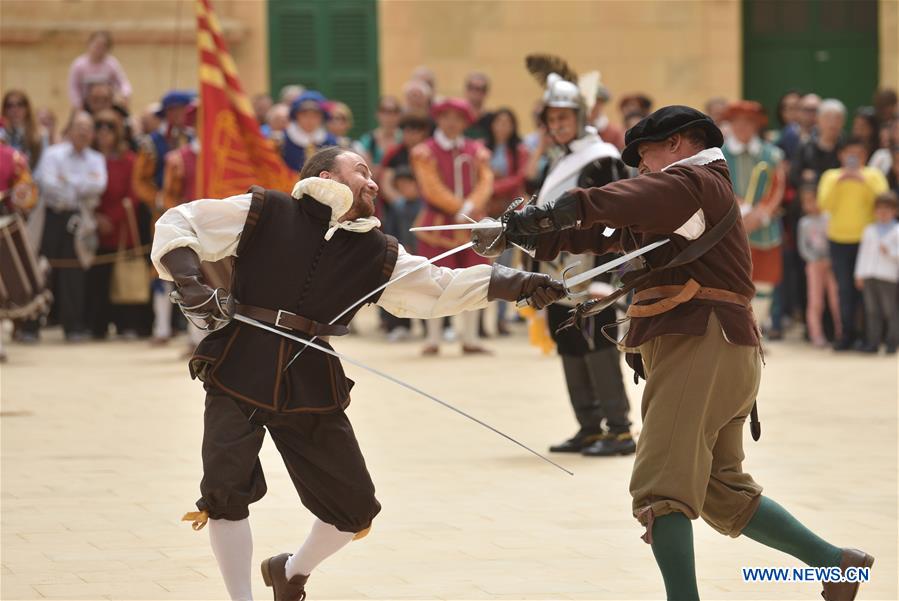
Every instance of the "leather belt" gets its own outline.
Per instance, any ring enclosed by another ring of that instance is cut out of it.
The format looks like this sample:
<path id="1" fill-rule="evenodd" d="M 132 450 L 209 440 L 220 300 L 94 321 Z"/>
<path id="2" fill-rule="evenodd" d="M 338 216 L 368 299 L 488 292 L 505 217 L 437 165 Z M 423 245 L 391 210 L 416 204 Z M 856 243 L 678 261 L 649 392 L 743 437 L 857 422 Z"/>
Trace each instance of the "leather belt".
<path id="1" fill-rule="evenodd" d="M 730 303 L 746 307 L 750 306 L 751 301 L 747 297 L 727 290 L 702 286 L 692 278 L 685 285 L 678 285 L 658 286 L 639 291 L 634 294 L 633 301 L 627 312 L 628 317 L 652 317 L 670 311 L 679 305 L 694 299 L 698 299 Z M 636 305 L 637 302 L 660 299 L 647 305 Z"/>
<path id="2" fill-rule="evenodd" d="M 237 304 L 236 309 L 237 313 L 272 326 L 289 330 L 316 337 L 335 336 L 347 335 L 349 328 L 344 325 L 337 325 L 323 324 L 285 310 L 275 310 L 243 304 Z"/>

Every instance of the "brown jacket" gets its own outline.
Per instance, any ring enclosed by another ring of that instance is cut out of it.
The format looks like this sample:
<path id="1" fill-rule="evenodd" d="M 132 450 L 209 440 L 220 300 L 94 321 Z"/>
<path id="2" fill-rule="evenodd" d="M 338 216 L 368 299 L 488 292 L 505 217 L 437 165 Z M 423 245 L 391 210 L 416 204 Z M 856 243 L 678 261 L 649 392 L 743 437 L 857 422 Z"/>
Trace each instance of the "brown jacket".
<path id="1" fill-rule="evenodd" d="M 653 266 L 664 265 L 691 242 L 675 232 L 702 210 L 706 230 L 722 219 L 736 201 L 725 160 L 717 160 L 705 165 L 675 165 L 662 172 L 647 174 L 633 179 L 616 181 L 600 188 L 578 189 L 580 227 L 538 237 L 537 259 L 550 260 L 562 251 L 604 253 L 610 250 L 629 251 L 663 238 L 670 238 L 671 242 L 646 255 L 647 263 Z M 759 338 L 751 309 L 731 303 L 694 299 L 660 315 L 633 319 L 625 341 L 626 346 L 635 347 L 659 335 L 672 334 L 701 335 L 705 333 L 710 312 L 714 309 L 729 342 L 741 345 L 758 346 Z M 755 292 L 751 277 L 752 268 L 747 235 L 739 220 L 718 244 L 697 260 L 684 266 L 663 271 L 654 276 L 643 289 L 657 286 L 685 284 L 691 278 L 703 286 L 727 290 L 751 299 Z M 607 226 L 620 229 L 620 236 L 605 237 L 601 233 Z"/>

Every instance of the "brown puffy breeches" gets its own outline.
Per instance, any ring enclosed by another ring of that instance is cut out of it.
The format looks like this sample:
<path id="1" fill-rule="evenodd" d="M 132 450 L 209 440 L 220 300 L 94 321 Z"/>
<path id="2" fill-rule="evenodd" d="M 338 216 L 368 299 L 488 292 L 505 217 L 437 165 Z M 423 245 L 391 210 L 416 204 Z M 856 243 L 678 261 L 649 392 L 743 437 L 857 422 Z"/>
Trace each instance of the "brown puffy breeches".
<path id="1" fill-rule="evenodd" d="M 204 475 L 200 486 L 202 497 L 197 503 L 198 509 L 207 511 L 212 519 L 241 520 L 249 515 L 248 505 L 262 498 L 267 490 L 263 471 L 258 455 L 267 429 L 284 461 L 285 465 L 303 504 L 317 517 L 342 531 L 358 533 L 368 528 L 380 509 L 372 482 L 349 420 L 343 412 L 278 414 L 259 411 L 253 414 L 254 408 L 219 392 L 208 391 L 206 401 L 202 455 Z"/>
<path id="2" fill-rule="evenodd" d="M 762 489 L 743 469 L 743 426 L 758 392 L 761 368 L 759 352 L 755 347 L 734 345 L 728 342 L 713 310 L 704 336 L 666 335 L 657 337 L 640 346 L 647 379 L 642 405 L 643 428 L 638 444 L 630 487 L 635 518 L 650 529 L 654 518 L 673 512 L 681 512 L 691 519 L 701 517 L 715 529 L 724 534 L 738 536 L 757 508 Z"/>

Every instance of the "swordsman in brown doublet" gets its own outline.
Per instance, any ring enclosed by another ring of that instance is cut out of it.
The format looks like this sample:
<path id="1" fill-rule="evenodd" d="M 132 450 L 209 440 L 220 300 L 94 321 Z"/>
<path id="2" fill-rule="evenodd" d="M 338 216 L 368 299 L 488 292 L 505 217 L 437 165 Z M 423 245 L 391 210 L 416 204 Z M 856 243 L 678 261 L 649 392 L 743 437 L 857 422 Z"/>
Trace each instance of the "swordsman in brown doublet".
<path id="1" fill-rule="evenodd" d="M 249 599 L 252 550 L 248 506 L 265 495 L 266 485 L 258 455 L 267 429 L 282 456 L 303 504 L 317 517 L 308 539 L 295 554 L 285 553 L 266 559 L 261 566 L 266 584 L 273 587 L 276 601 L 304 599 L 307 577 L 320 562 L 366 532 L 381 508 L 347 414 L 352 386 L 338 359 L 242 321 L 227 321 L 234 314 L 331 349 L 328 338 L 345 334 L 358 308 L 340 313 L 363 299 L 401 317 L 432 318 L 485 307 L 488 300 L 529 300 L 540 307 L 563 296 L 562 286 L 547 276 L 485 265 L 456 270 L 427 264 L 424 258 L 408 254 L 396 240 L 379 232 L 372 202 L 379 190 L 363 157 L 340 148 L 327 148 L 308 159 L 292 195 L 255 187 L 249 193 L 222 199 L 199 200 L 172 208 L 157 222 L 152 257 L 162 278 L 174 280 L 182 307 L 210 322 L 228 324 L 205 337 L 190 361 L 190 373 L 203 381 L 207 392 L 202 453 L 204 474 L 196 513 L 188 515 L 198 528 L 208 521 L 212 547 L 231 598 Z M 200 260 L 212 262 L 235 257 L 229 304 L 222 306 L 221 297 L 204 282 Z M 397 279 L 379 293 L 371 293 L 392 279 Z"/>
<path id="2" fill-rule="evenodd" d="M 759 338 L 750 303 L 754 292 L 750 251 L 721 147 L 722 134 L 709 117 L 687 106 L 669 106 L 652 113 L 627 132 L 623 161 L 640 170 L 641 176 L 596 188 L 571 190 L 543 206 L 530 206 L 507 219 L 505 239 L 536 250 L 537 259 L 551 259 L 561 252 L 629 251 L 667 237 L 671 241 L 646 255 L 649 267 L 626 276 L 624 289 L 606 299 L 581 304 L 573 321 L 581 321 L 632 289 L 636 293 L 627 313 L 632 322 L 622 344 L 630 354 L 629 362 L 647 380 L 641 407 L 643 423 L 630 485 L 634 516 L 642 523 L 665 582 L 668 599 L 697 599 L 691 520 L 700 516 L 717 531 L 733 537 L 742 535 L 794 556 L 811 566 L 848 568 L 872 565 L 873 558 L 860 551 L 835 547 L 811 532 L 782 507 L 762 494 L 762 489 L 743 468 L 742 425 L 753 408 L 761 377 Z M 855 598 L 858 582 L 824 582 L 824 598 L 830 600 Z M 601 235 L 605 227 L 620 229 L 620 237 L 609 239 Z"/>

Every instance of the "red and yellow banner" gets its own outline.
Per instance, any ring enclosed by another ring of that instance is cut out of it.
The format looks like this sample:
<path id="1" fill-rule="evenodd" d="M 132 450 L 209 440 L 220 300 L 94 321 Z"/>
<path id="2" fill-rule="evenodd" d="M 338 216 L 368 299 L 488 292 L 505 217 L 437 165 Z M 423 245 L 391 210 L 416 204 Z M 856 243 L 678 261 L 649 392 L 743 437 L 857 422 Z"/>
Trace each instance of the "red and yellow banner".
<path id="1" fill-rule="evenodd" d="M 253 184 L 290 192 L 297 176 L 284 164 L 271 141 L 264 137 L 254 116 L 251 105 L 241 86 L 236 67 L 222 35 L 220 25 L 214 13 L 210 0 L 196 0 L 199 64 L 200 112 L 198 123 L 201 148 L 198 161 L 197 192 L 199 198 L 220 198 L 243 193 Z"/>

